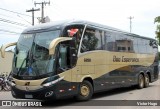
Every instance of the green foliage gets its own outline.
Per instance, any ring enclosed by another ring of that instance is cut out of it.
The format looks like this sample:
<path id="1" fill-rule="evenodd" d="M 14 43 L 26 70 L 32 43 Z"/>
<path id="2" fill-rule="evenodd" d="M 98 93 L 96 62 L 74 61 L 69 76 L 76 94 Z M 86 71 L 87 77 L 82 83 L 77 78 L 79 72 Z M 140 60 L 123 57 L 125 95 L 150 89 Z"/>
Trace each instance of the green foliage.
<path id="1" fill-rule="evenodd" d="M 160 46 L 160 16 L 159 16 L 154 19 L 154 23 L 157 23 L 157 28 L 155 34 L 156 32 L 156 37 L 158 41 L 158 42 Z"/>
<path id="2" fill-rule="evenodd" d="M 157 22 L 160 23 L 160 16 L 159 16 L 155 18 L 154 22 L 157 23 Z"/>

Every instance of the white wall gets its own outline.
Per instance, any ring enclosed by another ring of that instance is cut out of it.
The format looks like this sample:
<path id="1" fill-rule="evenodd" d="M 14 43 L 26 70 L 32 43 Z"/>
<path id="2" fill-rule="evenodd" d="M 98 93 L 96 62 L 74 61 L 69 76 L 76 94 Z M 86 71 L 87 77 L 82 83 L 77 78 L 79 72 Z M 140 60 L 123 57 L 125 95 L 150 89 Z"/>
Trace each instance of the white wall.
<path id="1" fill-rule="evenodd" d="M 7 75 L 5 74 L 9 75 L 10 72 L 12 67 L 13 53 L 11 52 L 6 52 L 5 54 L 5 58 L 2 58 L 0 54 L 0 75 L 4 74 Z"/>

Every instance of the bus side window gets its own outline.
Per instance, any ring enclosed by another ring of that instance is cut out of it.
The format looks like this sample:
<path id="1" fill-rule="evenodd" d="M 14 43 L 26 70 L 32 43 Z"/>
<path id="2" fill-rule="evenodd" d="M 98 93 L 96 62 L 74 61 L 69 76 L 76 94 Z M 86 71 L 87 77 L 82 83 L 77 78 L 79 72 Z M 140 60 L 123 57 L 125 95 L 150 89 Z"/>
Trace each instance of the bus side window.
<path id="1" fill-rule="evenodd" d="M 59 64 L 60 68 L 64 68 L 64 70 L 67 66 L 67 46 L 63 45 L 60 45 L 59 52 Z"/>
<path id="2" fill-rule="evenodd" d="M 104 37 L 102 31 L 101 31 L 98 29 L 91 28 L 87 28 L 85 31 L 85 33 L 82 40 L 81 49 L 82 54 L 84 52 L 96 50 L 102 50 L 103 48 L 103 44 L 102 46 L 103 42 L 102 37 Z"/>
<path id="3" fill-rule="evenodd" d="M 113 32 L 109 31 L 105 31 L 104 35 L 105 45 L 105 50 L 110 51 L 116 51 L 116 36 Z"/>

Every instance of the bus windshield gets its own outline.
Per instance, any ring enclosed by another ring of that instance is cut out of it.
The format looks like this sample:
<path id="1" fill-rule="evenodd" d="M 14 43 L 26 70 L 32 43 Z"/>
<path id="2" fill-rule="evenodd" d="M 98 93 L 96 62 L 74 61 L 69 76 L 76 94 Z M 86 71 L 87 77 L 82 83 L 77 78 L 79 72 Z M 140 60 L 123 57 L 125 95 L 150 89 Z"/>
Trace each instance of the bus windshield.
<path id="1" fill-rule="evenodd" d="M 38 76 L 53 72 L 55 72 L 54 69 L 55 64 L 54 64 L 55 59 L 55 55 L 49 55 L 49 45 L 52 40 L 60 36 L 60 30 L 55 30 L 53 31 L 43 32 L 39 33 L 21 34 L 21 35 L 18 41 L 15 54 L 14 57 L 13 69 L 13 73 L 17 75 L 18 76 Z"/>

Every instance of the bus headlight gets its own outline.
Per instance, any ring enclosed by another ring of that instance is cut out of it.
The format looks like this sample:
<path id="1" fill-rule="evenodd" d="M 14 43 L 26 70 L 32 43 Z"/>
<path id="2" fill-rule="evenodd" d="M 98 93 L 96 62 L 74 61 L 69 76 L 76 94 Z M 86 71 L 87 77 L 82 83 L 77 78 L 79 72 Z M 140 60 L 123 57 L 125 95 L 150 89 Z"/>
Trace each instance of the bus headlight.
<path id="1" fill-rule="evenodd" d="M 16 84 L 12 81 L 8 81 L 8 84 L 11 86 L 15 86 Z"/>
<path id="2" fill-rule="evenodd" d="M 41 86 L 48 87 L 52 85 L 55 84 L 63 79 L 65 77 L 60 77 L 62 78 L 59 78 L 55 80 L 45 83 L 41 84 L 43 85 Z"/>

